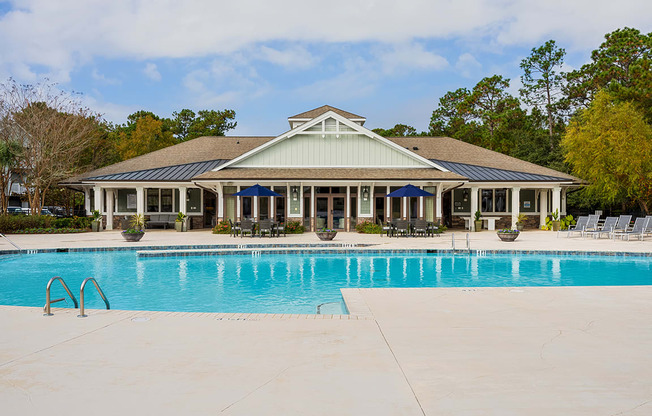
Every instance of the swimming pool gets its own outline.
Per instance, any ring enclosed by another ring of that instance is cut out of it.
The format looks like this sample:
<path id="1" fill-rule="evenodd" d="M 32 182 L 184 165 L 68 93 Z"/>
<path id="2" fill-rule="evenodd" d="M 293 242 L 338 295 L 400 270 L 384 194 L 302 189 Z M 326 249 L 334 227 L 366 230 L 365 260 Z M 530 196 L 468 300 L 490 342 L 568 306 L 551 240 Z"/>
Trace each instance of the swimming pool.
<path id="1" fill-rule="evenodd" d="M 414 254 L 357 253 L 351 254 L 283 254 L 164 257 L 139 257 L 135 251 L 114 252 L 42 253 L 0 257 L 0 305 L 41 306 L 45 303 L 45 286 L 52 276 L 62 276 L 76 297 L 84 277 L 95 277 L 110 301 L 112 309 L 200 312 L 303 313 L 315 313 L 317 305 L 330 302 L 341 302 L 340 288 L 433 287 L 564 286 L 625 285 L 652 285 L 652 257 L 495 254 L 486 256 L 418 253 Z M 102 309 L 104 305 L 91 285 L 86 289 L 86 307 Z M 53 286 L 52 298 L 64 297 L 63 289 L 57 284 Z"/>

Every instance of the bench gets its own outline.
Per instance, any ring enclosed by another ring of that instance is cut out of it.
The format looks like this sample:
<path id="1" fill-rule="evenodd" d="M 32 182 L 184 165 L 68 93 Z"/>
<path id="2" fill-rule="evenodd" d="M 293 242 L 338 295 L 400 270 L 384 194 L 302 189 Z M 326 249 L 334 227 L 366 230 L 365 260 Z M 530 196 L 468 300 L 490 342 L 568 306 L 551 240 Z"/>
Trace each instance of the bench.
<path id="1" fill-rule="evenodd" d="M 154 226 L 163 226 L 164 229 L 167 229 L 169 227 L 174 228 L 176 217 L 177 219 L 177 214 L 150 214 L 150 218 L 146 223 L 147 228 Z"/>
<path id="2" fill-rule="evenodd" d="M 480 219 L 483 223 L 484 227 L 486 223 L 486 229 L 491 230 L 491 231 L 495 230 L 495 222 L 501 218 L 499 217 L 480 217 Z M 465 228 L 470 230 L 471 228 L 472 222 L 474 221 L 474 217 L 463 217 L 463 218 L 465 222 Z"/>

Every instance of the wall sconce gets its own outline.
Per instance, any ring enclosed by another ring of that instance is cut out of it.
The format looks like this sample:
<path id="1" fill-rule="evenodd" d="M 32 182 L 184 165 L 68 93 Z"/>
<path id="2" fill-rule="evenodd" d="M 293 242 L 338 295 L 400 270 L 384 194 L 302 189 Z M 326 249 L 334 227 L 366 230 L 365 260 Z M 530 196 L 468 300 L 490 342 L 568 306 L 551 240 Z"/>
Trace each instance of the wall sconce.
<path id="1" fill-rule="evenodd" d="M 364 201 L 367 201 L 369 197 L 369 186 L 363 186 L 362 189 L 362 196 Z"/>
<path id="2" fill-rule="evenodd" d="M 466 202 L 468 201 L 469 192 L 468 189 L 464 189 L 463 192 L 463 201 Z"/>
<path id="3" fill-rule="evenodd" d="M 293 202 L 298 200 L 299 187 L 298 186 L 294 186 L 292 187 L 291 188 L 291 194 Z"/>

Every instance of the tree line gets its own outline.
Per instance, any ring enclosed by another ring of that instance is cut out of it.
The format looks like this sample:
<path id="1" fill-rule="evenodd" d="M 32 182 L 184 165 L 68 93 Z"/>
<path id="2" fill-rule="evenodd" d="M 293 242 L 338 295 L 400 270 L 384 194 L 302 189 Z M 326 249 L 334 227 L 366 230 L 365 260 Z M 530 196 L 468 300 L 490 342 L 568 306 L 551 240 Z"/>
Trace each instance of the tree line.
<path id="1" fill-rule="evenodd" d="M 401 124 L 387 130 L 374 129 L 381 136 L 448 136 L 541 165 L 573 174 L 587 181 L 589 186 L 569 196 L 569 205 L 579 208 L 600 208 L 617 206 L 624 210 L 637 208 L 649 215 L 652 202 L 652 34 L 643 34 L 639 30 L 626 27 L 607 34 L 603 43 L 591 53 L 590 62 L 575 70 L 563 72 L 565 52 L 553 39 L 534 49 L 520 63 L 522 87 L 516 97 L 509 93 L 510 79 L 497 74 L 483 78 L 472 89 L 460 88 L 443 94 L 433 112 L 427 132 L 417 133 L 413 127 Z"/>

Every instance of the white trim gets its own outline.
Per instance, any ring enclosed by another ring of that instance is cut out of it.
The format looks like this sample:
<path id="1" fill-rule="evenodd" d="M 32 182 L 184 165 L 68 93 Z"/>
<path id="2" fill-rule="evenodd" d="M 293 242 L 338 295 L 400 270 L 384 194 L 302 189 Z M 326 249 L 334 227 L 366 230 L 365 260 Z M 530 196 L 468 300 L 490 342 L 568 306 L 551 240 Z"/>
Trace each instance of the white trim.
<path id="1" fill-rule="evenodd" d="M 333 118 L 343 124 L 351 128 L 355 131 L 362 133 L 371 138 L 425 165 L 425 167 L 431 167 L 444 172 L 449 172 L 449 170 L 404 148 L 364 127 L 359 125 L 352 121 L 347 119 L 332 111 L 327 112 L 253 149 L 211 170 L 218 171 L 233 165 L 235 165 L 248 158 L 272 146 L 324 121 L 328 118 Z M 320 132 L 312 132 L 312 134 L 320 134 Z M 346 132 L 340 132 L 340 134 L 346 134 Z M 329 133 L 336 134 L 336 132 L 327 132 Z M 326 134 L 326 132 L 321 132 L 321 134 Z"/>

